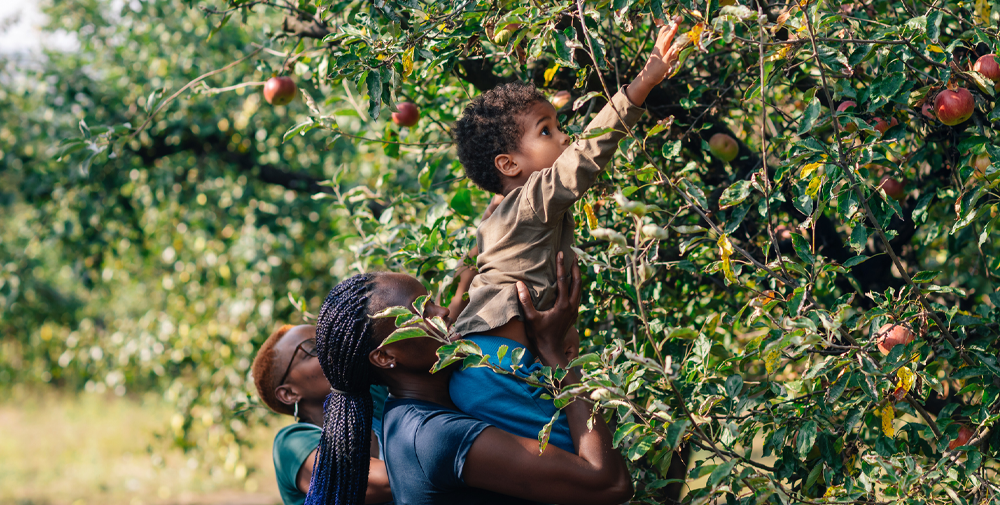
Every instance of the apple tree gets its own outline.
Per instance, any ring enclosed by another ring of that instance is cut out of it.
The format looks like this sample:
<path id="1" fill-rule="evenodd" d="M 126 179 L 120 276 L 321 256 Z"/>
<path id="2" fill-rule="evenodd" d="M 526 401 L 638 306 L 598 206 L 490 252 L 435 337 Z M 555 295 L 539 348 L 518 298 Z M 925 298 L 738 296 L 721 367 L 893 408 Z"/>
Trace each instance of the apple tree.
<path id="1" fill-rule="evenodd" d="M 335 165 L 310 169 L 316 212 L 338 225 L 338 235 L 286 250 L 277 261 L 294 263 L 315 250 L 342 248 L 352 270 L 378 267 L 413 273 L 444 296 L 453 289 L 452 273 L 472 245 L 474 227 L 490 196 L 465 181 L 450 144 L 449 128 L 471 96 L 510 80 L 530 81 L 557 100 L 565 131 L 587 136 L 586 122 L 641 66 L 652 43 L 653 19 L 680 15 L 688 43 L 679 70 L 648 97 L 647 114 L 621 143 L 617 158 L 576 210 L 578 255 L 587 269 L 581 318 L 583 387 L 554 395 L 588 394 L 615 429 L 615 442 L 631 463 L 639 503 L 726 501 L 730 503 L 981 503 L 997 501 L 1000 395 L 998 348 L 1000 250 L 994 242 L 1000 145 L 992 125 L 1000 118 L 995 95 L 1000 73 L 994 60 L 998 15 L 993 1 L 762 2 L 749 0 L 437 1 L 215 0 L 199 4 L 198 21 L 232 41 L 226 51 L 171 82 L 144 83 L 145 112 L 97 119 L 108 128 L 62 142 L 62 176 L 99 169 L 122 175 L 121 160 L 140 156 L 155 132 L 181 131 L 196 109 L 280 75 L 295 79 L 302 96 L 257 131 L 309 153 L 346 152 Z M 318 270 L 288 274 L 301 282 L 274 288 L 274 305 L 288 318 L 293 307 L 282 296 L 316 297 L 303 287 Z M 403 127 L 389 119 L 407 101 L 419 107 L 419 122 Z M 180 14 L 149 9 L 148 15 L 176 22 Z M 296 216 L 282 225 L 290 229 L 305 221 Z M 246 160 L 257 164 L 266 154 L 259 150 Z"/>

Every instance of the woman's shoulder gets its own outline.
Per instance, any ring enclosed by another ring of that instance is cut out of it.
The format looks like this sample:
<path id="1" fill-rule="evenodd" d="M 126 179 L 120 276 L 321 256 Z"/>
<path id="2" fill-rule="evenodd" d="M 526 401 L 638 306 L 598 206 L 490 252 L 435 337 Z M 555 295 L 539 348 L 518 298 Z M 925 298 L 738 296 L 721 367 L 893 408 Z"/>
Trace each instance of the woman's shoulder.
<path id="1" fill-rule="evenodd" d="M 275 443 L 292 438 L 306 437 L 321 436 L 322 428 L 313 424 L 305 422 L 296 422 L 282 428 L 278 431 L 275 437 Z"/>
<path id="2" fill-rule="evenodd" d="M 419 400 L 397 399 L 390 397 L 386 404 L 386 410 L 383 428 L 386 438 L 412 438 L 413 444 L 406 445 L 422 447 L 446 447 L 457 449 L 455 442 L 459 440 L 471 440 L 485 429 L 491 425 L 457 410 L 433 403 Z"/>

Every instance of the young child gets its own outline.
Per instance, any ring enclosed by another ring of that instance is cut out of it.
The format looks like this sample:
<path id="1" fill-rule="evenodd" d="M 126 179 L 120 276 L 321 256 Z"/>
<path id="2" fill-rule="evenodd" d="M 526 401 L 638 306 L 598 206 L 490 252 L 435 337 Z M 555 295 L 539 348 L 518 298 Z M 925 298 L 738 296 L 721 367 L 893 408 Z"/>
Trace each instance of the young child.
<path id="1" fill-rule="evenodd" d="M 527 287 L 538 310 L 550 309 L 556 296 L 556 255 L 563 251 L 566 261 L 572 261 L 575 223 L 570 210 L 595 181 L 613 155 L 627 128 L 633 126 L 644 111 L 641 107 L 650 91 L 672 70 L 682 45 L 670 46 L 678 27 L 676 22 L 660 28 L 652 54 L 635 80 L 617 93 L 588 126 L 587 130 L 613 128 L 608 133 L 573 143 L 559 128 L 555 109 L 534 86 L 521 83 L 504 84 L 475 98 L 465 109 L 454 130 L 458 154 L 467 176 L 482 189 L 505 196 L 491 216 L 480 224 L 477 235 L 479 272 L 469 290 L 469 304 L 455 322 L 457 332 L 475 342 L 501 366 L 509 370 L 511 352 L 499 363 L 494 359 L 500 346 L 527 348 L 516 374 L 529 373 L 541 364 L 535 363 L 522 321 L 516 283 L 521 280 Z M 450 385 L 451 398 L 461 410 L 518 436 L 535 437 L 556 411 L 553 402 L 540 399 L 544 391 L 508 375 L 497 374 L 486 368 L 472 368 L 454 373 Z M 570 452 L 575 452 L 564 417 L 553 425 L 549 443 Z"/>

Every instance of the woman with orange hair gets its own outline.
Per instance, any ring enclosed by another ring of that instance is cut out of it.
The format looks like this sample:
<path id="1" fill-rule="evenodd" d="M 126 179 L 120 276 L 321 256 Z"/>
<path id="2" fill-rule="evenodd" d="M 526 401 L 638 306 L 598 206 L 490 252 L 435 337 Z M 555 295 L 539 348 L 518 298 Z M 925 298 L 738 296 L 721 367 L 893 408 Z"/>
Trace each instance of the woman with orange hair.
<path id="1" fill-rule="evenodd" d="M 320 441 L 324 404 L 331 388 L 316 358 L 315 347 L 316 327 L 311 325 L 284 325 L 271 334 L 259 349 L 252 366 L 255 387 L 262 401 L 274 412 L 295 417 L 298 422 L 282 428 L 275 437 L 273 456 L 280 495 L 285 505 L 301 505 L 308 491 L 317 449 Z M 371 454 L 365 503 L 384 503 L 392 499 L 384 463 L 378 459 L 378 442 L 375 434 L 381 431 L 381 409 L 387 395 L 383 387 L 373 386 L 371 391 L 374 407 Z"/>

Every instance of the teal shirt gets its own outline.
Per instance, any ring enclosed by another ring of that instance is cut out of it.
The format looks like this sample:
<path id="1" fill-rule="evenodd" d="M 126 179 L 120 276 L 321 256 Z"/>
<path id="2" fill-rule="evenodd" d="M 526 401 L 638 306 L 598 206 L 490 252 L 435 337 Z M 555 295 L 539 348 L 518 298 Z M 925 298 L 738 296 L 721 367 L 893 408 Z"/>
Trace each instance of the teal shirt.
<path id="1" fill-rule="evenodd" d="M 297 475 L 306 458 L 317 448 L 320 442 L 322 433 L 321 427 L 306 422 L 300 422 L 281 428 L 275 437 L 272 454 L 279 491 L 284 505 L 303 505 L 306 495 L 299 490 L 297 484 Z M 373 401 L 373 430 L 378 438 L 381 452 L 382 420 L 385 401 L 388 394 L 386 386 L 371 385 L 370 391 Z"/>
<path id="2" fill-rule="evenodd" d="M 304 461 L 318 447 L 322 433 L 321 427 L 309 423 L 299 422 L 282 428 L 276 435 L 273 448 L 273 458 L 279 491 L 284 505 L 303 505 L 306 495 L 299 490 L 296 483 L 298 473 Z"/>

